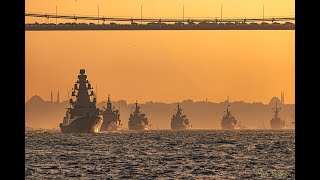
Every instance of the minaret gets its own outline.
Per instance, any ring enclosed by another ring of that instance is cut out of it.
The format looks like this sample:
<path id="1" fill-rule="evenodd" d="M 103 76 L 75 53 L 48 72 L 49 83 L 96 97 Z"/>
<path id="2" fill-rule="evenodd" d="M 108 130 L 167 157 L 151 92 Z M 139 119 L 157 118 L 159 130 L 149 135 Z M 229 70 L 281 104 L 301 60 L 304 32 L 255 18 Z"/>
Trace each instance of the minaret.
<path id="1" fill-rule="evenodd" d="M 284 105 L 284 92 L 281 92 L 281 104 Z"/>
<path id="2" fill-rule="evenodd" d="M 51 92 L 51 104 L 53 102 L 53 98 L 52 89 Z"/>
<path id="3" fill-rule="evenodd" d="M 57 103 L 60 103 L 59 96 L 59 92 L 58 90 L 57 97 Z"/>

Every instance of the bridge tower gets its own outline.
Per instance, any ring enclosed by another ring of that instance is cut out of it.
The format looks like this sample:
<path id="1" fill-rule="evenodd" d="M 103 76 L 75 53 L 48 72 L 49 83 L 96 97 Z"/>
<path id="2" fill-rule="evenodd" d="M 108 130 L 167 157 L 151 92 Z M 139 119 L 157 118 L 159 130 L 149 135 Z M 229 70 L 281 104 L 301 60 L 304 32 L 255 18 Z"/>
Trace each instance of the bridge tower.
<path id="1" fill-rule="evenodd" d="M 184 3 L 183 5 L 183 23 L 184 21 Z"/>
<path id="2" fill-rule="evenodd" d="M 222 3 L 221 6 L 221 15 L 220 24 L 222 21 Z"/>

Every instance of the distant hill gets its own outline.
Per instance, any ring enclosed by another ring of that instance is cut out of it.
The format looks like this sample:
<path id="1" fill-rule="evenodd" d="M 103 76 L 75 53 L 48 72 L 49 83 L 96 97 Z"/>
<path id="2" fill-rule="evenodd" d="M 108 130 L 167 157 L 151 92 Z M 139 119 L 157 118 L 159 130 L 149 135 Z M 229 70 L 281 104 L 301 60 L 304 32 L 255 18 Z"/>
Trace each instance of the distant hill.
<path id="1" fill-rule="evenodd" d="M 50 129 L 57 128 L 59 127 L 59 123 L 62 122 L 63 117 L 65 114 L 65 109 L 69 103 L 66 101 L 60 103 L 56 102 L 44 101 L 41 97 L 37 96 L 33 96 L 30 100 L 26 102 L 25 106 L 25 110 L 26 124 L 31 127 L 34 128 L 45 128 Z"/>
<path id="2" fill-rule="evenodd" d="M 186 114 L 191 123 L 192 127 L 195 129 L 221 129 L 220 124 L 222 118 L 227 105 L 230 104 L 229 109 L 236 119 L 241 121 L 241 125 L 254 129 L 270 128 L 269 121 L 273 117 L 272 104 L 265 104 L 257 102 L 253 103 L 239 102 L 233 102 L 229 103 L 225 102 L 216 103 L 212 102 L 194 102 L 191 100 L 186 100 L 180 103 L 184 114 Z M 25 110 L 26 116 L 26 124 L 31 128 L 59 129 L 59 123 L 61 123 L 66 111 L 65 108 L 69 107 L 68 101 L 64 101 L 60 103 L 56 102 L 44 101 L 40 96 L 33 96 L 30 100 L 26 102 Z M 146 115 L 153 128 L 157 128 L 157 123 L 159 129 L 170 129 L 170 124 L 171 118 L 175 111 L 177 103 L 145 102 L 147 103 L 139 104 L 142 108 L 142 110 Z M 124 100 L 119 100 L 112 103 L 115 108 L 120 110 L 120 118 L 124 128 L 128 128 L 128 121 L 129 115 L 133 109 L 134 104 L 129 104 Z M 294 114 L 295 108 L 294 104 L 283 105 L 279 115 L 287 121 L 288 128 L 293 128 L 295 119 Z M 105 104 L 106 106 L 106 101 L 98 102 L 97 106 L 102 109 Z"/>

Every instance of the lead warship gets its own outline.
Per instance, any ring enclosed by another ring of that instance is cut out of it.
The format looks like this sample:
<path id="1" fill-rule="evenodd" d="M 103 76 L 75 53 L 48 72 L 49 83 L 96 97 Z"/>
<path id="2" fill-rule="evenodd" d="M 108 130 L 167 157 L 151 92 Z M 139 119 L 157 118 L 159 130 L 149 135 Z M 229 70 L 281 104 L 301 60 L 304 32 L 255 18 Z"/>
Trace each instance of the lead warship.
<path id="1" fill-rule="evenodd" d="M 183 115 L 182 113 L 182 109 L 180 108 L 180 104 L 178 103 L 177 107 L 177 111 L 175 115 L 174 114 L 172 118 L 171 119 L 171 129 L 174 130 L 183 130 L 190 129 L 191 127 L 191 126 L 188 119 L 187 119 L 186 115 Z"/>
<path id="2" fill-rule="evenodd" d="M 103 122 L 101 126 L 100 131 L 117 131 L 121 129 L 121 123 L 119 111 L 112 108 L 112 104 L 110 100 L 110 94 L 108 97 L 107 106 L 102 113 L 103 117 Z"/>
<path id="3" fill-rule="evenodd" d="M 237 121 L 234 117 L 233 115 L 232 117 L 230 110 L 229 112 L 228 107 L 231 105 L 227 105 L 227 108 L 226 113 L 223 117 L 222 122 L 221 120 L 221 125 L 222 129 L 235 129 L 236 124 L 237 126 Z"/>
<path id="4" fill-rule="evenodd" d="M 283 119 L 282 121 L 280 117 L 278 117 L 278 114 L 281 109 L 280 107 L 279 109 L 276 102 L 276 108 L 271 108 L 274 109 L 274 113 L 275 113 L 273 118 L 270 121 L 271 130 L 272 129 L 283 129 L 287 128 L 285 126 L 285 122 Z"/>
<path id="5" fill-rule="evenodd" d="M 85 75 L 85 70 L 80 68 L 80 74 L 78 75 L 78 79 L 74 85 L 72 96 L 69 101 L 70 107 L 67 109 L 65 117 L 63 118 L 63 122 L 59 125 L 62 133 L 91 133 L 91 132 L 95 133 L 99 132 L 103 119 L 102 115 L 100 115 L 99 110 L 96 106 L 96 99 L 94 96 L 91 85 L 87 79 L 87 75 Z M 73 97 L 76 97 L 74 102 Z M 93 100 L 90 98 L 93 97 Z"/>
<path id="6" fill-rule="evenodd" d="M 128 124 L 129 130 L 146 130 L 150 129 L 150 126 L 147 124 L 149 123 L 147 117 L 146 119 L 145 114 L 141 113 L 140 110 L 141 107 L 137 105 L 139 104 L 136 101 L 135 106 L 135 110 L 132 115 L 132 112 L 130 115 Z"/>

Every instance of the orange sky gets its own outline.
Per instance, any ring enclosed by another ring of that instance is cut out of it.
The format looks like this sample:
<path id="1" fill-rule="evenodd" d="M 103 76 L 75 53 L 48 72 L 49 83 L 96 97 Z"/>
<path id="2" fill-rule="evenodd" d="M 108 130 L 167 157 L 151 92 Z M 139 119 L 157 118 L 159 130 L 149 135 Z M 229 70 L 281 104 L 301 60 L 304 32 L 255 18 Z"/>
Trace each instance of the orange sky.
<path id="1" fill-rule="evenodd" d="M 58 6 L 58 14 L 67 14 L 98 15 L 98 7 L 99 5 L 100 16 L 113 16 L 140 17 L 140 6 L 143 5 L 143 16 L 148 17 L 182 17 L 182 8 L 184 3 L 185 9 L 185 17 L 220 17 L 220 6 L 223 5 L 223 16 L 228 17 L 255 17 L 263 15 L 263 3 L 265 8 L 265 16 L 287 16 L 289 15 L 294 16 L 295 12 L 295 0 L 201 0 L 197 1 L 193 0 L 26 0 L 26 11 L 31 12 L 36 12 L 55 13 L 56 6 Z"/>
<path id="2" fill-rule="evenodd" d="M 30 97 L 36 94 L 48 100 L 52 89 L 55 95 L 59 89 L 61 99 L 67 99 L 66 89 L 68 84 L 70 89 L 75 80 L 80 68 L 86 68 L 89 79 L 94 87 L 98 83 L 98 100 L 105 100 L 109 92 L 115 100 L 124 99 L 132 102 L 136 99 L 143 102 L 152 100 L 166 102 L 180 101 L 184 99 L 205 100 L 219 102 L 230 96 L 231 101 L 238 101 L 242 100 L 247 102 L 260 101 L 267 103 L 274 96 L 280 96 L 280 91 L 285 91 L 285 103 L 294 103 L 294 97 L 295 35 L 294 31 L 112 31 L 80 31 L 62 32 L 26 32 L 26 96 Z M 222 1 L 225 16 L 232 17 L 251 17 L 262 16 L 262 4 L 265 3 L 265 16 L 281 16 L 294 15 L 294 1 L 282 0 L 268 0 L 260 1 L 244 0 L 240 1 L 236 0 L 221 1 L 209 0 L 196 1 L 186 0 L 182 1 L 166 0 L 143 1 L 133 0 L 98 0 L 94 1 L 82 0 L 73 1 L 69 0 L 62 1 L 44 0 L 27 0 L 26 5 L 26 11 L 35 12 L 54 12 L 57 3 L 61 14 L 71 14 L 75 11 L 80 14 L 95 15 L 98 3 L 102 14 L 113 16 L 140 16 L 140 1 L 143 5 L 145 17 L 169 17 L 182 15 L 182 4 L 185 4 L 185 16 L 203 17 L 220 15 L 220 5 Z M 35 19 L 26 18 L 27 22 L 33 22 Z M 37 22 L 46 22 L 38 18 Z"/>

